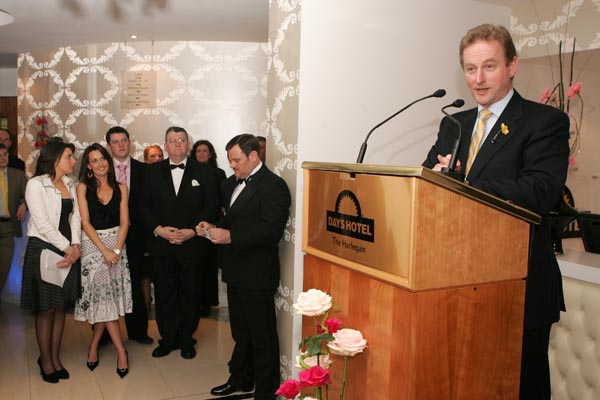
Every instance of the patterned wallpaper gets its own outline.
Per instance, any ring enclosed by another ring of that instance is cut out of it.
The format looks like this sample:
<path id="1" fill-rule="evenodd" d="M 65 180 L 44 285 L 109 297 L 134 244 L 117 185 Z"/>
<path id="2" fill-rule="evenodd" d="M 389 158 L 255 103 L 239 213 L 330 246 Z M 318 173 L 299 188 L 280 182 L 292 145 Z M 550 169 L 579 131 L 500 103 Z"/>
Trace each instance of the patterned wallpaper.
<path id="1" fill-rule="evenodd" d="M 298 271 L 302 271 L 302 264 L 295 265 L 294 250 L 296 239 L 300 240 L 301 235 L 296 236 L 296 200 L 294 194 L 296 190 L 296 177 L 298 169 L 297 151 L 298 143 L 298 118 L 300 50 L 300 35 L 301 3 L 295 0 L 270 1 L 268 56 L 268 85 L 267 108 L 268 131 L 267 142 L 267 162 L 272 169 L 286 180 L 292 194 L 291 215 L 286 228 L 283 240 L 280 244 L 281 268 L 281 281 L 276 300 L 280 346 L 281 375 L 283 380 L 291 378 L 295 361 L 294 354 L 296 350 L 300 333 L 299 325 L 301 321 L 298 317 L 293 315 L 292 305 L 296 296 L 297 286 L 302 283 L 296 281 L 295 276 Z M 295 323 L 298 327 L 297 333 L 294 328 Z"/>
<path id="2" fill-rule="evenodd" d="M 102 142 L 104 133 L 113 125 L 125 126 L 132 136 L 132 154 L 141 159 L 143 150 L 148 144 L 164 142 L 164 131 L 171 125 L 183 126 L 196 139 L 210 139 L 218 150 L 221 167 L 228 171 L 224 146 L 233 135 L 245 132 L 264 135 L 266 131 L 265 109 L 266 105 L 266 82 L 267 44 L 222 42 L 136 42 L 99 44 L 76 47 L 63 47 L 58 49 L 20 54 L 18 60 L 19 151 L 31 173 L 38 151 L 34 146 L 38 129 L 35 119 L 43 113 L 49 121 L 48 132 L 52 135 L 58 135 L 75 144 L 80 151 L 93 142 Z M 124 89 L 122 78 L 124 71 L 154 71 L 156 78 L 156 108 L 123 109 L 121 96 Z"/>

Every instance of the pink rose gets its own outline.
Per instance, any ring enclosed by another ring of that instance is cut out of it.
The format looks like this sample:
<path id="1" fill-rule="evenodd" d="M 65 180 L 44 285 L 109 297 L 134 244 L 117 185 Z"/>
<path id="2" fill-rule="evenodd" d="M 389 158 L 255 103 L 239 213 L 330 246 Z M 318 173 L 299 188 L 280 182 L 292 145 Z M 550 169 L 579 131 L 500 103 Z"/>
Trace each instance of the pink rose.
<path id="1" fill-rule="evenodd" d="M 334 340 L 327 344 L 332 353 L 342 356 L 350 356 L 352 357 L 361 352 L 367 347 L 367 342 L 363 337 L 361 331 L 350 329 L 342 329 L 333 334 Z"/>
<path id="2" fill-rule="evenodd" d="M 333 318 L 327 318 L 325 322 L 325 326 L 327 327 L 329 333 L 333 334 L 341 329 L 342 324 L 341 320 Z"/>
<path id="3" fill-rule="evenodd" d="M 332 298 L 324 292 L 316 289 L 311 289 L 306 292 L 303 292 L 299 294 L 297 301 L 293 306 L 297 313 L 306 316 L 317 316 L 323 314 L 332 307 Z"/>
<path id="4" fill-rule="evenodd" d="M 299 394 L 300 390 L 300 383 L 295 380 L 288 380 L 281 384 L 279 388 L 274 394 L 281 395 L 287 399 L 292 399 Z"/>
<path id="5" fill-rule="evenodd" d="M 548 100 L 550 96 L 551 92 L 550 88 L 545 88 L 539 101 L 541 103 L 546 103 Z"/>
<path id="6" fill-rule="evenodd" d="M 315 366 L 307 370 L 299 372 L 299 378 L 301 387 L 316 387 L 332 383 L 330 382 L 330 371 L 319 366 Z"/>
<path id="7" fill-rule="evenodd" d="M 579 93 L 582 87 L 582 83 L 581 82 L 577 82 L 570 86 L 567 92 L 567 96 L 569 100 L 570 100 L 577 96 Z"/>

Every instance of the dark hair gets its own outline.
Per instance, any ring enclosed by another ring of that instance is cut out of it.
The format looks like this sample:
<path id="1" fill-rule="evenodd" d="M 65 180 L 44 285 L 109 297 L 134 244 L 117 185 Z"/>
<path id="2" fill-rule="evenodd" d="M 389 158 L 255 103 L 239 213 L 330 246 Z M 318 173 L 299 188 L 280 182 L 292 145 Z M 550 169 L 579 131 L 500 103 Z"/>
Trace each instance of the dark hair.
<path id="1" fill-rule="evenodd" d="M 197 148 L 201 145 L 204 145 L 208 147 L 210 153 L 210 157 L 208 161 L 208 165 L 209 165 L 216 168 L 218 167 L 217 159 L 217 155 L 215 151 L 215 149 L 211 142 L 207 140 L 197 140 L 193 145 L 191 150 L 191 154 L 194 159 L 197 160 L 196 155 Z"/>
<path id="2" fill-rule="evenodd" d="M 226 146 L 226 151 L 228 151 L 236 145 L 238 145 L 242 151 L 248 157 L 253 150 L 258 154 L 260 154 L 260 147 L 259 143 L 257 139 L 254 135 L 248 134 L 241 134 L 236 136 L 229 141 Z"/>
<path id="3" fill-rule="evenodd" d="M 500 25 L 483 24 L 469 30 L 462 38 L 460 43 L 459 50 L 460 64 L 464 69 L 464 64 L 463 55 L 465 48 L 479 40 L 483 40 L 488 42 L 493 40 L 498 41 L 504 50 L 504 54 L 506 59 L 506 65 L 510 64 L 517 55 L 517 52 L 513 40 L 508 30 L 504 27 Z"/>
<path id="4" fill-rule="evenodd" d="M 130 139 L 130 136 L 128 132 L 125 128 L 118 126 L 114 126 L 108 130 L 105 136 L 105 141 L 106 139 L 107 144 L 110 144 L 110 139 L 111 135 L 119 133 L 122 133 L 126 135 L 127 139 Z"/>
<path id="5" fill-rule="evenodd" d="M 107 180 L 108 184 L 113 190 L 116 195 L 119 202 L 121 193 L 119 187 L 116 177 L 113 160 L 106 148 L 97 143 L 94 143 L 86 148 L 81 159 L 80 171 L 79 172 L 79 181 L 84 183 L 88 189 L 96 193 L 99 186 L 99 180 L 92 174 L 89 176 L 90 169 L 88 169 L 89 160 L 89 156 L 92 151 L 99 151 L 108 162 L 109 168 Z"/>
<path id="6" fill-rule="evenodd" d="M 266 142 L 266 138 L 263 136 L 259 136 L 257 135 L 256 137 L 259 142 Z"/>
<path id="7" fill-rule="evenodd" d="M 42 147 L 38 158 L 35 171 L 34 176 L 39 176 L 47 174 L 53 179 L 56 177 L 55 165 L 61 158 L 67 148 L 75 154 L 75 146 L 71 143 L 66 143 L 59 137 L 53 137 Z"/>
<path id="8" fill-rule="evenodd" d="M 189 137 L 187 132 L 184 128 L 175 126 L 168 127 L 165 133 L 165 143 L 167 140 L 167 136 L 169 132 L 174 132 L 176 133 L 183 132 L 186 134 L 186 138 L 187 138 L 189 142 Z"/>
<path id="9" fill-rule="evenodd" d="M 150 151 L 150 150 L 154 148 L 159 150 L 161 155 L 164 157 L 163 151 L 159 145 L 153 144 L 155 145 L 150 145 L 145 148 L 143 154 L 145 163 L 147 159 Z"/>

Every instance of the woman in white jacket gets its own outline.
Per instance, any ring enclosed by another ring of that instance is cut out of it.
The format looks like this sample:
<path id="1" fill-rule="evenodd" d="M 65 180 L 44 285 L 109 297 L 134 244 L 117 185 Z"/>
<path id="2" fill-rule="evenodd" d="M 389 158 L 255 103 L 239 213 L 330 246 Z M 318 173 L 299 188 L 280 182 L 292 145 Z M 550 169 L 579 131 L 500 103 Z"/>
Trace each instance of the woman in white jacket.
<path id="1" fill-rule="evenodd" d="M 81 223 L 76 197 L 75 182 L 67 175 L 72 173 L 76 161 L 74 157 L 74 145 L 51 139 L 41 150 L 34 177 L 28 181 L 25 195 L 30 214 L 27 233 L 29 237 L 24 259 L 21 298 L 21 307 L 37 313 L 35 322 L 36 336 L 40 352 L 38 363 L 43 381 L 56 384 L 60 379 L 69 379 L 69 374 L 62 364 L 60 358 L 60 351 L 65 319 L 65 303 L 78 299 L 80 290 L 80 277 L 79 270 Z M 40 269 L 40 255 L 43 249 L 48 249 L 62 256 L 56 265 L 60 268 L 71 268 L 62 286 L 42 281 Z"/>

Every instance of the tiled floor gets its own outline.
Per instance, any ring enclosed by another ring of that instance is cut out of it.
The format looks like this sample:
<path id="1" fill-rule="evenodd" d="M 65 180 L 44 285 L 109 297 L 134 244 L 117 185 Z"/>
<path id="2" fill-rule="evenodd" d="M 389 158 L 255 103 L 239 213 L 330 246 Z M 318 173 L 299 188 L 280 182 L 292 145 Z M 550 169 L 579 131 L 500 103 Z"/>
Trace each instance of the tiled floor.
<path id="1" fill-rule="evenodd" d="M 91 332 L 89 324 L 74 321 L 72 315 L 67 315 L 67 319 L 61 352 L 63 363 L 72 377 L 57 384 L 43 383 L 36 363 L 38 352 L 34 328 L 34 316 L 21 310 L 16 304 L 3 302 L 0 306 L 0 399 L 30 400 L 57 399 L 84 399 L 88 400 L 105 399 L 174 399 L 201 400 L 213 398 L 209 393 L 211 388 L 226 381 L 228 374 L 227 364 L 233 345 L 230 333 L 226 307 L 213 308 L 211 317 L 202 320 L 194 336 L 197 340 L 197 357 L 192 360 L 184 360 L 177 351 L 161 359 L 152 358 L 151 353 L 155 345 L 147 346 L 128 341 L 124 342 L 128 350 L 130 372 L 124 379 L 120 379 L 115 372 L 117 355 L 111 343 L 100 349 L 100 365 L 92 372 L 86 368 L 86 352 Z M 150 323 L 149 333 L 156 341 L 159 337 L 156 324 L 153 319 Z M 121 335 L 126 337 L 124 325 L 121 318 Z"/>

